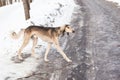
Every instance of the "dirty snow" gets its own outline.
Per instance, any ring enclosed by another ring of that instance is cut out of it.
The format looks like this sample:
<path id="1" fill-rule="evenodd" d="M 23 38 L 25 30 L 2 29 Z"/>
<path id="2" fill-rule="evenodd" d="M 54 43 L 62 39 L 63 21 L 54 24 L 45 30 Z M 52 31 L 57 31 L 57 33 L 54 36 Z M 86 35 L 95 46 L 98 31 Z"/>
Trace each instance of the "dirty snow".
<path id="1" fill-rule="evenodd" d="M 17 50 L 18 50 L 22 43 L 22 37 L 21 35 L 20 39 L 16 40 L 11 39 L 10 34 L 11 31 L 15 31 L 18 32 L 21 28 L 25 28 L 32 23 L 30 23 L 31 21 L 38 25 L 42 24 L 40 25 L 53 26 L 59 26 L 67 23 L 68 24 L 70 23 L 72 12 L 74 8 L 75 4 L 73 0 L 38 0 L 34 0 L 32 4 L 31 2 L 31 8 L 30 13 L 31 11 L 31 17 L 27 22 L 24 17 L 24 12 L 22 3 L 14 3 L 13 5 L 9 5 L 4 7 L 0 7 L 0 43 L 1 47 L 0 45 L 0 80 L 3 80 L 7 78 L 10 78 L 10 80 L 15 80 L 16 78 L 23 77 L 29 74 L 33 71 L 34 71 L 39 62 L 40 61 L 30 57 L 27 59 L 22 63 L 18 63 L 18 64 L 11 61 L 11 58 L 17 54 Z M 31 53 L 30 52 L 31 46 L 32 44 L 30 40 L 29 46 L 28 44 L 26 48 L 25 48 L 23 52 Z M 39 43 L 37 44 L 43 44 L 46 48 L 46 43 L 39 40 Z M 39 51 L 36 53 L 41 53 L 39 52 L 45 48 L 41 48 L 40 50 L 36 50 Z M 39 54 L 35 54 L 39 57 L 41 55 Z"/>
<path id="2" fill-rule="evenodd" d="M 119 7 L 120 5 L 120 0 L 106 0 L 108 1 L 115 2 L 113 3 L 118 3 Z"/>

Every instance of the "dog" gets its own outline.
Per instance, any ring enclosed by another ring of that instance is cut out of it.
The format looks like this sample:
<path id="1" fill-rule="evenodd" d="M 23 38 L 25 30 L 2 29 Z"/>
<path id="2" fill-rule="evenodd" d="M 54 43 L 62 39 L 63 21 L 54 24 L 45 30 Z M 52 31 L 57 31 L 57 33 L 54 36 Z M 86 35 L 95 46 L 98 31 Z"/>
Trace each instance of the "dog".
<path id="1" fill-rule="evenodd" d="M 24 34 L 24 39 L 23 43 L 18 52 L 18 59 L 22 60 L 23 59 L 21 55 L 22 54 L 21 52 L 26 46 L 31 38 L 32 36 L 33 44 L 31 51 L 32 50 L 31 56 L 34 56 L 35 54 L 35 50 L 34 50 L 38 40 L 38 38 L 40 38 L 44 41 L 48 43 L 48 46 L 45 53 L 44 60 L 44 61 L 48 62 L 49 61 L 47 57 L 48 55 L 48 53 L 50 49 L 52 44 L 54 44 L 56 49 L 57 49 L 57 50 L 63 57 L 67 62 L 71 62 L 73 61 L 69 59 L 66 55 L 61 48 L 59 44 L 59 40 L 58 39 L 60 35 L 64 36 L 65 32 L 69 35 L 69 33 L 73 33 L 75 32 L 74 29 L 72 29 L 70 25 L 65 24 L 65 25 L 58 27 L 51 27 L 37 26 L 35 25 L 29 26 L 25 29 L 21 29 L 18 34 L 16 32 L 12 32 L 11 36 L 13 37 L 11 38 L 17 39 L 22 35 L 20 34 Z"/>

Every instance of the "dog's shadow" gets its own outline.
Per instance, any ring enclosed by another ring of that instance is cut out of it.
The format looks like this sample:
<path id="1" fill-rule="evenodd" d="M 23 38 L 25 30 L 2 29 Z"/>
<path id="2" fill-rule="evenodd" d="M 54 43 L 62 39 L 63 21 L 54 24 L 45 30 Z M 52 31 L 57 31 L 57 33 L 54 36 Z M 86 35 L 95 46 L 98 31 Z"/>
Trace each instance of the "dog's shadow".
<path id="1" fill-rule="evenodd" d="M 15 63 L 20 63 L 25 62 L 23 61 L 32 55 L 30 54 L 23 54 L 21 55 L 23 59 L 22 60 L 18 59 L 18 56 L 17 55 L 12 57 L 11 60 Z"/>

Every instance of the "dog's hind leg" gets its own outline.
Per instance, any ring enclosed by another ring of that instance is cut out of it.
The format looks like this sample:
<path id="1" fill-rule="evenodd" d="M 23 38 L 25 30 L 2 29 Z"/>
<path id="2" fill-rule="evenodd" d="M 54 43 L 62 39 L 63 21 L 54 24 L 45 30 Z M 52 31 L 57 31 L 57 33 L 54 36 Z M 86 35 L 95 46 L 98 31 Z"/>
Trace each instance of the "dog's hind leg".
<path id="1" fill-rule="evenodd" d="M 60 46 L 55 44 L 55 46 L 58 52 L 60 52 L 60 53 L 67 62 L 71 62 L 73 61 L 69 59 L 63 51 Z"/>
<path id="2" fill-rule="evenodd" d="M 21 51 L 25 48 L 29 41 L 31 36 L 26 33 L 24 36 L 24 40 L 23 43 L 18 52 L 18 58 L 22 60 L 23 59 L 21 55 L 22 54 Z"/>
<path id="3" fill-rule="evenodd" d="M 33 45 L 31 51 L 32 49 L 32 53 L 31 56 L 35 57 L 35 49 L 34 51 L 36 44 L 37 46 L 38 38 L 39 37 L 33 36 L 32 40 L 33 38 Z"/>
<path id="4" fill-rule="evenodd" d="M 51 46 L 51 43 L 48 43 L 48 46 L 45 53 L 44 60 L 44 61 L 48 62 L 49 60 L 48 61 L 47 56 Z"/>

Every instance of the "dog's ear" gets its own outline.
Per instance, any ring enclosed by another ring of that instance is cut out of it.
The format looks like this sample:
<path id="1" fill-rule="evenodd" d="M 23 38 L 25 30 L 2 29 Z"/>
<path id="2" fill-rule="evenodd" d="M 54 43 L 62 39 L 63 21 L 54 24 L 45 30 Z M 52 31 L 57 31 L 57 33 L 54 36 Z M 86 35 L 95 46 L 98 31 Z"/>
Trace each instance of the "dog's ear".
<path id="1" fill-rule="evenodd" d="M 65 27 L 71 26 L 69 24 L 65 24 Z"/>

